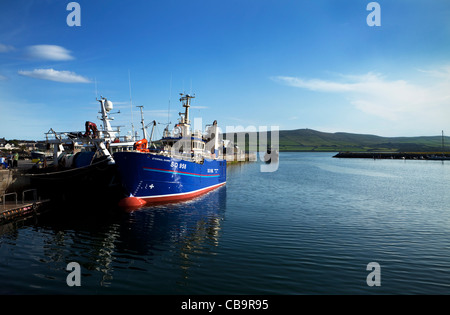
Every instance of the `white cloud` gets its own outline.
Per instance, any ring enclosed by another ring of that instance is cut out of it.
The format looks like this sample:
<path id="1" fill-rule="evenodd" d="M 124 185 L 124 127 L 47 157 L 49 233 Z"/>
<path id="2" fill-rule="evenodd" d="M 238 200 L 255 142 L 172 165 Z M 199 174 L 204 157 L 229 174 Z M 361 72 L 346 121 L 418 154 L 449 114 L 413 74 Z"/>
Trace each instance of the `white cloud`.
<path id="1" fill-rule="evenodd" d="M 428 70 L 418 69 L 418 71 L 426 74 L 432 77 L 448 80 L 450 79 L 450 65 L 447 65 L 437 69 Z"/>
<path id="2" fill-rule="evenodd" d="M 0 44 L 0 53 L 3 53 L 15 50 L 15 48 L 14 47 L 10 45 Z"/>
<path id="3" fill-rule="evenodd" d="M 427 79 L 426 84 L 419 84 L 404 80 L 389 80 L 380 74 L 369 73 L 362 75 L 340 75 L 340 80 L 330 81 L 319 79 L 306 79 L 293 77 L 279 76 L 272 79 L 286 85 L 320 92 L 337 93 L 344 95 L 355 108 L 367 114 L 373 115 L 391 121 L 399 121 L 408 118 L 413 118 L 417 120 L 434 117 L 442 115 L 441 111 L 448 112 L 448 104 L 450 101 L 450 91 L 447 86 L 450 81 L 450 67 L 442 67 L 441 69 L 429 71 L 420 71 L 435 79 L 433 80 Z"/>
<path id="4" fill-rule="evenodd" d="M 302 88 L 304 88 L 315 91 L 330 92 L 340 92 L 351 91 L 353 88 L 351 84 L 345 84 L 336 82 L 326 81 L 318 79 L 314 79 L 306 80 L 301 78 L 293 77 L 279 76 L 274 78 L 274 80 L 278 81 L 287 85 Z"/>
<path id="5" fill-rule="evenodd" d="M 31 71 L 24 71 L 22 70 L 17 72 L 21 75 L 39 79 L 59 82 L 70 83 L 90 83 L 90 80 L 73 72 L 67 71 L 59 71 L 52 69 L 35 69 Z"/>
<path id="6" fill-rule="evenodd" d="M 32 58 L 39 59 L 59 61 L 70 60 L 74 59 L 70 51 L 63 47 L 55 45 L 36 45 L 27 47 L 27 55 Z"/>

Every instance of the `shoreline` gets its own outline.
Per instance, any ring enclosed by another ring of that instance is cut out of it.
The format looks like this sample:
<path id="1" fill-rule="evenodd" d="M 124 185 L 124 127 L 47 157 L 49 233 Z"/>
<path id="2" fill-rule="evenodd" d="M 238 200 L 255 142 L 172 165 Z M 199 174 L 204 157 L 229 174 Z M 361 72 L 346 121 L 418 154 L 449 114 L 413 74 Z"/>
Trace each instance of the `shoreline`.
<path id="1" fill-rule="evenodd" d="M 354 158 L 387 159 L 400 159 L 423 160 L 450 160 L 450 153 L 446 152 L 385 152 L 340 152 L 333 156 L 335 158 Z"/>

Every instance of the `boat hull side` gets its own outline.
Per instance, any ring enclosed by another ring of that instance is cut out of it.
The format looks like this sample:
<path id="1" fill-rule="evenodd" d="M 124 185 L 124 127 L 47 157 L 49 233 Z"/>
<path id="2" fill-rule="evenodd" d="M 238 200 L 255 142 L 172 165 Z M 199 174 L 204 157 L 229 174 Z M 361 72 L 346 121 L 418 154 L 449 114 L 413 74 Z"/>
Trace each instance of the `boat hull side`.
<path id="1" fill-rule="evenodd" d="M 187 199 L 195 197 L 225 184 L 226 182 L 226 161 L 220 160 L 206 160 L 201 164 L 190 161 L 172 158 L 149 153 L 131 152 L 118 152 L 114 154 L 114 158 L 117 164 L 120 177 L 123 186 L 129 195 L 143 199 L 147 202 L 156 202 L 175 201 Z"/>

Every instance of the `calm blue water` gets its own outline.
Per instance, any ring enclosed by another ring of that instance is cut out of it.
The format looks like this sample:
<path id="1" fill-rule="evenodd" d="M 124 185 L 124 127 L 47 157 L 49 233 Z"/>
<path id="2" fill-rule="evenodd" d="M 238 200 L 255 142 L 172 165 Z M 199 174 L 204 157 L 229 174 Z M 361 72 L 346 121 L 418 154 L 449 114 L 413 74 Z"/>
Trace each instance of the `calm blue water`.
<path id="1" fill-rule="evenodd" d="M 273 173 L 261 173 L 258 162 L 229 167 L 227 185 L 198 199 L 186 203 L 142 209 L 131 214 L 112 209 L 87 209 L 68 210 L 63 207 L 55 209 L 51 215 L 37 220 L 0 228 L 0 294 L 318 294 L 450 294 L 450 163 L 435 161 L 348 159 L 333 159 L 331 153 L 281 153 L 279 170 Z M 65 268 L 70 261 L 81 265 L 81 287 L 70 287 L 65 283 L 69 272 Z M 365 270 L 370 261 L 380 264 L 380 286 L 369 287 L 365 279 L 371 271 Z"/>

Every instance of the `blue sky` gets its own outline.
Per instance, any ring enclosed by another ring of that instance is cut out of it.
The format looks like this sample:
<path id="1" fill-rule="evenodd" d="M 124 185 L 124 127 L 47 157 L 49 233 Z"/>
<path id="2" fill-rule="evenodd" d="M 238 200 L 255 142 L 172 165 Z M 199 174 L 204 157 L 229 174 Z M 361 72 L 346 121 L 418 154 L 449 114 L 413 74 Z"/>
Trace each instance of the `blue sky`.
<path id="1" fill-rule="evenodd" d="M 76 1 L 81 7 L 81 26 L 67 26 L 67 0 L 1 0 L 0 5 L 0 137 L 26 139 L 42 139 L 45 132 L 52 128 L 58 131 L 83 130 L 85 121 L 89 120 L 99 124 L 96 97 L 104 96 L 112 101 L 121 114 L 115 116 L 114 125 L 121 125 L 124 132 L 140 122 L 137 105 L 143 105 L 146 122 L 156 120 L 166 124 L 170 105 L 170 122 L 175 123 L 179 110 L 178 92 L 196 93 L 191 113 L 205 124 L 217 119 L 220 126 L 279 126 L 280 130 L 306 128 L 330 132 L 352 132 L 393 136 L 439 135 L 442 130 L 450 134 L 450 2 L 446 0 L 391 0 L 377 1 L 381 8 L 381 26 L 368 27 L 366 20 L 368 0 L 238 0 L 142 1 L 82 0 Z M 131 82 L 131 108 L 129 77 Z"/>

